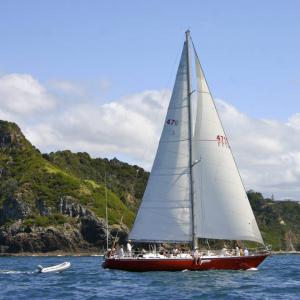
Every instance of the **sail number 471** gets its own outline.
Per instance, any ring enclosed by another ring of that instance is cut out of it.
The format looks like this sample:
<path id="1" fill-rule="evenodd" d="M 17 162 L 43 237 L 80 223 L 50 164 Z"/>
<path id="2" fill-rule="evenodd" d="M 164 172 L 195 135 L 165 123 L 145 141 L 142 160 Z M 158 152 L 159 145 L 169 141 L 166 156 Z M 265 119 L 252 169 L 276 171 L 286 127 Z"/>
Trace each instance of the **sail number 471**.
<path id="1" fill-rule="evenodd" d="M 221 135 L 217 135 L 216 140 L 217 138 L 218 146 L 222 145 L 220 146 L 226 146 L 227 148 L 228 144 L 228 141 L 226 137 L 226 136 Z"/>
<path id="2" fill-rule="evenodd" d="M 178 120 L 172 119 L 168 119 L 166 122 L 166 124 L 176 126 L 178 125 Z"/>

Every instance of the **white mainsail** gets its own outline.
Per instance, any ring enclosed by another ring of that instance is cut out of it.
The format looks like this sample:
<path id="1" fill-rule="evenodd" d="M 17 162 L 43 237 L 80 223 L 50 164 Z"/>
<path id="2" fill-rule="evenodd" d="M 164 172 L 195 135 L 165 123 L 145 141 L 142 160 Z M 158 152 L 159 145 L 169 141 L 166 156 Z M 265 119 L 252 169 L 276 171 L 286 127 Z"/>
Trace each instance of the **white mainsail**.
<path id="1" fill-rule="evenodd" d="M 128 239 L 143 241 L 192 241 L 190 185 L 189 156 L 188 111 L 187 60 L 187 44 L 185 43 L 183 49 L 173 91 L 160 141 L 152 169 L 144 195 L 132 230 Z"/>
<path id="2" fill-rule="evenodd" d="M 230 149 L 228 141 L 219 118 L 199 61 L 195 51 L 195 63 L 197 87 L 196 119 L 189 134 L 189 103 L 189 90 L 188 83 L 189 77 L 188 49 L 189 37 L 184 45 L 172 95 L 157 152 L 147 186 L 132 230 L 128 239 L 139 241 L 167 242 L 193 242 L 194 237 L 203 238 L 239 240 L 248 240 L 263 243 L 263 241 Z M 190 143 L 192 143 L 192 165 L 190 159 Z M 193 183 L 191 184 L 191 171 L 193 176 Z"/>

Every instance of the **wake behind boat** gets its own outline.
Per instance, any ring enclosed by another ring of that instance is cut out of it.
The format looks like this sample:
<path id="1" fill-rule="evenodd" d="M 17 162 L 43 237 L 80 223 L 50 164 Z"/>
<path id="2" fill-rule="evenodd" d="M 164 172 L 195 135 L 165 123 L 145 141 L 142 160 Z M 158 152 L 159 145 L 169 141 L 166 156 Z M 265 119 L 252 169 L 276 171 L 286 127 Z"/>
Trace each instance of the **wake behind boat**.
<path id="1" fill-rule="evenodd" d="M 43 273 L 58 272 L 62 272 L 66 270 L 71 267 L 71 263 L 69 262 L 65 262 L 60 264 L 48 267 L 43 267 L 40 265 L 38 265 L 38 273 Z"/>
<path id="2" fill-rule="evenodd" d="M 190 244 L 192 249 L 189 254 L 160 256 L 156 254 L 140 255 L 136 257 L 127 257 L 122 254 L 107 256 L 103 264 L 103 268 L 119 269 L 131 271 L 169 271 L 173 270 L 246 269 L 255 268 L 269 255 L 268 251 L 252 253 L 242 256 L 238 253 L 234 255 L 223 255 L 219 253 L 210 254 L 200 253 L 196 255 L 199 239 L 207 239 L 241 241 L 250 241 L 265 245 L 258 227 L 232 153 L 230 145 L 220 120 L 197 54 L 191 39 L 189 30 L 187 31 L 174 86 L 157 152 L 143 198 L 133 227 L 129 236 L 130 240 L 140 243 Z M 194 67 L 191 66 L 191 59 L 193 55 Z M 194 72 L 194 78 L 190 75 Z"/>

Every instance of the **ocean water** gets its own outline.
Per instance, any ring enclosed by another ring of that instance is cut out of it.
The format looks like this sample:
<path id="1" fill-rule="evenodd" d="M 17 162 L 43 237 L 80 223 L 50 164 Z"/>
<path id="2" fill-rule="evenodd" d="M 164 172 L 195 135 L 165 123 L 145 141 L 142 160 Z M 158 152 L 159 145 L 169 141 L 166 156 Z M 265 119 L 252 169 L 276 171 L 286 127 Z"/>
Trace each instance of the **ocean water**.
<path id="1" fill-rule="evenodd" d="M 267 258 L 257 271 L 214 271 L 194 272 L 188 271 L 184 272 L 157 272 L 135 273 L 113 270 L 105 270 L 101 268 L 102 258 L 98 257 L 0 257 L 0 299 L 22 299 L 26 300 L 33 299 L 169 299 L 289 299 L 300 299 L 300 255 L 278 255 Z M 36 265 L 48 266 L 59 263 L 70 260 L 72 267 L 63 273 L 36 274 Z"/>

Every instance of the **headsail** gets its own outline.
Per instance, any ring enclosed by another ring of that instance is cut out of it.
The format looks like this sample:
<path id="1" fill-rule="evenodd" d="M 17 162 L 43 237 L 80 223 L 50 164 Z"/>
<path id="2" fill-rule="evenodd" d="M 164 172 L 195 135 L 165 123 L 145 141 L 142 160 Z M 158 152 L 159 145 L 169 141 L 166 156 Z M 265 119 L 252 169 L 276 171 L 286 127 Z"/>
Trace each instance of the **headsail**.
<path id="1" fill-rule="evenodd" d="M 196 51 L 195 56 L 198 98 L 195 131 L 195 135 L 193 140 L 194 152 L 194 158 L 200 161 L 193 168 L 194 176 L 196 228 L 196 235 L 200 238 L 239 240 L 248 240 L 258 242 L 264 244 L 237 168 L 232 154 L 228 140 L 225 134 L 203 72 Z"/>
<path id="2" fill-rule="evenodd" d="M 188 113 L 187 60 L 187 46 L 185 42 L 183 49 L 174 87 L 161 137 L 149 180 L 132 230 L 130 234 L 129 238 L 133 240 L 146 241 L 183 241 L 188 242 L 192 240 L 190 185 L 189 158 Z"/>

